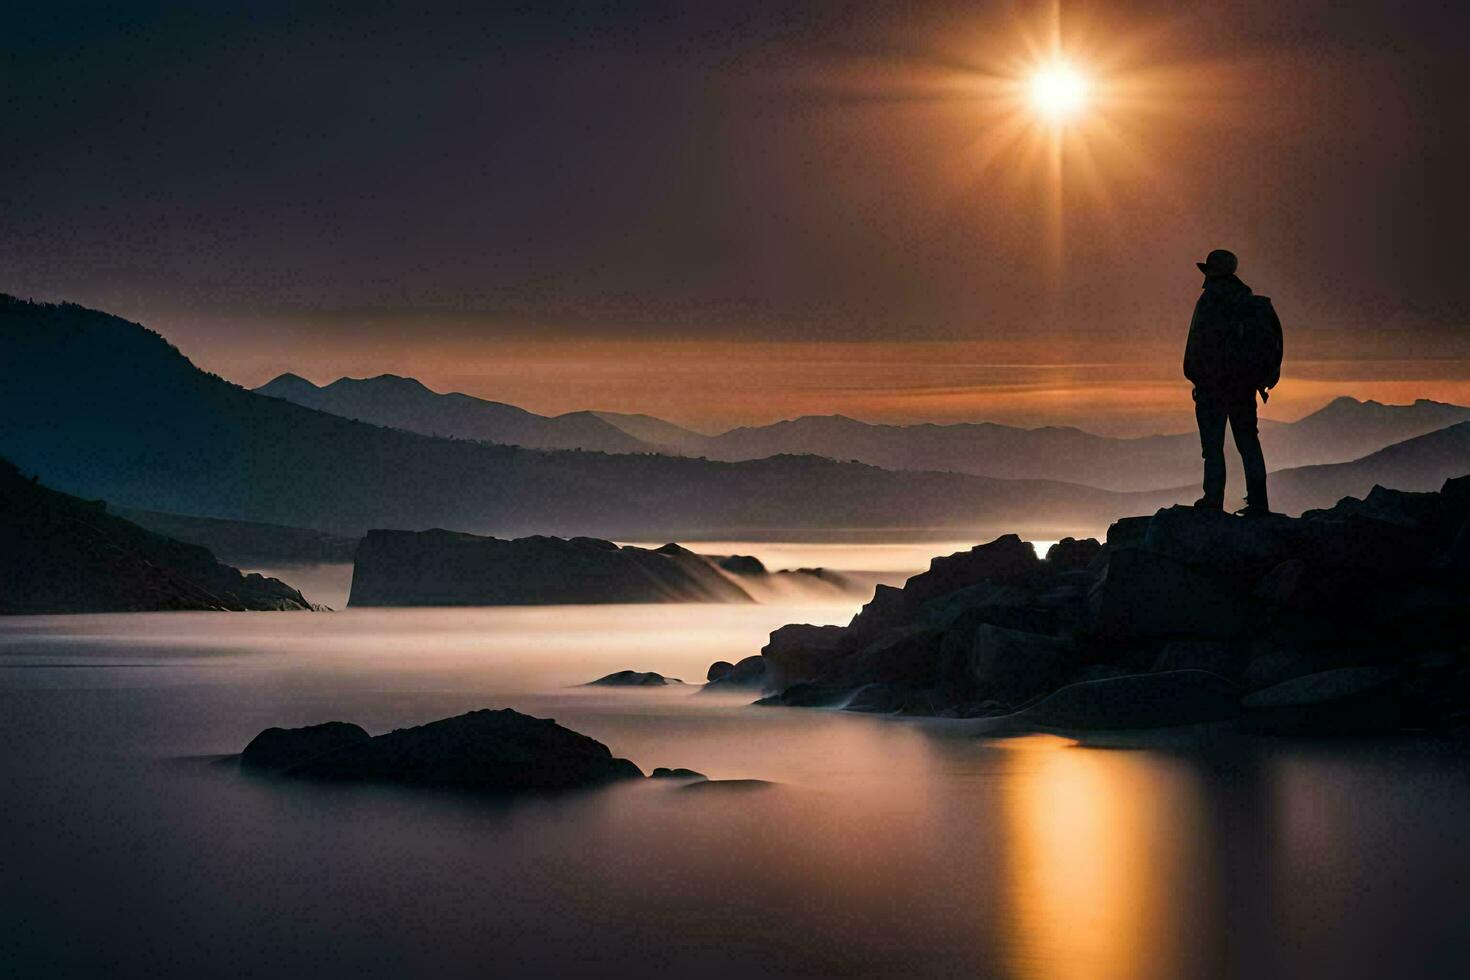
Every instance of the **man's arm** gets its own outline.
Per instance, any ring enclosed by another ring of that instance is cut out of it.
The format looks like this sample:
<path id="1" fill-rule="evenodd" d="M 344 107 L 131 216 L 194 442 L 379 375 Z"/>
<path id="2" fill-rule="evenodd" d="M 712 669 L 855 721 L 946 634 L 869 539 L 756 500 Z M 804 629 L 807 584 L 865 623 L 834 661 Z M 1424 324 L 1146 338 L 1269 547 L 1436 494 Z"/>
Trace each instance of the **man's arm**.
<path id="1" fill-rule="evenodd" d="M 1204 375 L 1203 354 L 1203 322 L 1202 310 L 1206 297 L 1202 294 L 1196 304 L 1192 316 L 1187 339 L 1183 363 L 1183 375 L 1195 385 L 1199 385 Z"/>

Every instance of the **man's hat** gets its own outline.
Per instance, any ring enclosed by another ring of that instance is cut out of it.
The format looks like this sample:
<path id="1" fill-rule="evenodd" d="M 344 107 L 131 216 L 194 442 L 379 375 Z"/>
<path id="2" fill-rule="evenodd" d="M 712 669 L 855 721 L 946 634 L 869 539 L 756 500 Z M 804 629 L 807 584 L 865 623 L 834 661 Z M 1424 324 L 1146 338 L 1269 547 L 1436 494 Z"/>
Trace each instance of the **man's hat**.
<path id="1" fill-rule="evenodd" d="M 1215 249 L 1209 253 L 1205 262 L 1195 264 L 1207 276 L 1224 276 L 1233 275 L 1238 267 L 1238 258 L 1233 252 L 1223 249 Z"/>

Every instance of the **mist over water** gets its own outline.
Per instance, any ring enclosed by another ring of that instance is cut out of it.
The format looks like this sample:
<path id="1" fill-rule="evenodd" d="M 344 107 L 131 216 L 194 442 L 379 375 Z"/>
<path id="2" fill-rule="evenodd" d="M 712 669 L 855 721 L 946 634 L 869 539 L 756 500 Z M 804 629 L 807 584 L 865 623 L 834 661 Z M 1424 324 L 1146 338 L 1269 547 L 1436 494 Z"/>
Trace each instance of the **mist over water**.
<path id="1" fill-rule="evenodd" d="M 579 686 L 609 671 L 634 667 L 699 682 L 709 662 L 756 653 L 769 630 L 788 622 L 843 623 L 858 607 L 853 603 L 358 610 L 329 614 L 148 614 L 0 619 L 0 735 L 5 746 L 0 834 L 6 972 L 176 976 L 595 975 L 967 975 L 1027 978 L 1414 976 L 1432 962 L 1451 975 L 1470 967 L 1463 917 L 1470 858 L 1458 835 L 1470 813 L 1470 777 L 1462 753 L 1433 742 L 1233 742 L 1128 750 L 1087 748 L 1053 736 L 987 742 L 948 735 L 944 726 L 833 712 L 749 707 L 750 696 L 702 694 L 695 686 L 633 691 Z M 688 791 L 661 781 L 510 803 L 394 788 L 283 783 L 247 778 L 210 757 L 236 752 L 260 729 L 346 719 L 378 733 L 483 707 L 513 707 L 589 734 L 641 767 L 686 766 L 718 778 L 772 779 L 765 791 Z"/>

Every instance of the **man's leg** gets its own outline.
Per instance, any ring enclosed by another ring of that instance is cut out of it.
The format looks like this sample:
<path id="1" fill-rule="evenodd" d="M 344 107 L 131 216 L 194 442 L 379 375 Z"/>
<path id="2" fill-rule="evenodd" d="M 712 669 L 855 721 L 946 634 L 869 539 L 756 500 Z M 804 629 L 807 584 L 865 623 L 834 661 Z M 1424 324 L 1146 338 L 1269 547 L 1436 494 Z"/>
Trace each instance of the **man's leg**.
<path id="1" fill-rule="evenodd" d="M 1200 436 L 1204 470 L 1202 506 L 1222 507 L 1226 480 L 1226 469 L 1224 455 L 1224 434 L 1228 413 L 1223 400 L 1219 395 L 1199 390 L 1196 394 L 1196 418 Z"/>
<path id="2" fill-rule="evenodd" d="M 1242 460 L 1247 491 L 1246 500 L 1251 509 L 1269 510 L 1266 468 L 1258 434 L 1257 409 L 1254 390 L 1241 395 L 1232 395 L 1228 408 L 1230 425 L 1236 446 Z"/>

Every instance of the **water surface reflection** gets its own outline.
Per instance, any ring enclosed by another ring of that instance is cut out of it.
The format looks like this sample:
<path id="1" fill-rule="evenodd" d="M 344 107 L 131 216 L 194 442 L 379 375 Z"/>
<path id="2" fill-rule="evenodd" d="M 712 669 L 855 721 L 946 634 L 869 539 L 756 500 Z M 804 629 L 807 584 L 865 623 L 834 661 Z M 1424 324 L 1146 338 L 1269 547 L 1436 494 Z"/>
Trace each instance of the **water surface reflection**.
<path id="1" fill-rule="evenodd" d="M 773 626 L 793 620 L 844 622 L 852 610 L 819 606 L 364 611 L 322 616 L 185 614 L 11 619 L 0 623 L 0 773 L 8 790 L 0 812 L 6 929 L 0 953 L 20 974 L 313 975 L 895 975 L 1041 978 L 1463 975 L 1470 962 L 1463 926 L 1470 861 L 1459 837 L 1470 816 L 1470 780 L 1459 752 L 1422 741 L 1320 745 L 1219 742 L 1167 750 L 1100 750 L 1049 737 L 986 742 L 949 736 L 942 728 L 830 712 L 759 708 L 690 690 L 622 691 L 573 686 L 623 666 L 697 679 L 710 661 L 749 654 Z M 757 794 L 694 793 L 652 782 L 570 797 L 499 804 L 436 793 L 259 782 L 197 758 L 236 750 L 260 728 L 345 718 L 378 732 L 488 705 L 555 717 L 645 767 L 682 764 L 721 778 L 758 777 L 780 784 Z"/>

